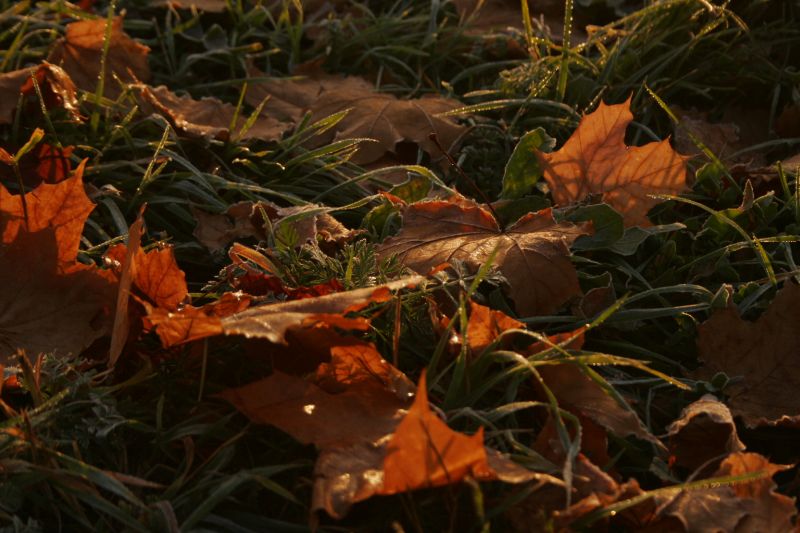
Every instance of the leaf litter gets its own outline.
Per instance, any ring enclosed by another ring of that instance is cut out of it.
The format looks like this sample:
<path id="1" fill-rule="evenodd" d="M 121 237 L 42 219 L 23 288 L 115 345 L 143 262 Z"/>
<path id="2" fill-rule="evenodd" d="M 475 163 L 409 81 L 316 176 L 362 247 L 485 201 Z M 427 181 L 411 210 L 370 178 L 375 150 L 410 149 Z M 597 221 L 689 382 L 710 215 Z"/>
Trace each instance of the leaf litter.
<path id="1" fill-rule="evenodd" d="M 324 57 L 274 70 L 271 62 L 244 57 L 233 66 L 249 78 L 247 85 L 232 83 L 241 101 L 201 95 L 204 87 L 164 76 L 161 50 L 123 31 L 123 16 L 68 22 L 43 63 L 0 75 L 0 123 L 12 134 L 3 138 L 0 198 L 0 363 L 21 377 L 0 380 L 0 404 L 15 452 L 0 456 L 4 480 L 16 475 L 6 458 L 43 440 L 30 428 L 43 422 L 38 409 L 55 409 L 68 393 L 52 394 L 47 365 L 69 365 L 68 378 L 101 395 L 144 385 L 184 358 L 190 363 L 178 386 L 200 387 L 196 406 L 180 415 L 205 423 L 223 412 L 227 425 L 234 409 L 254 424 L 276 428 L 269 436 L 316 447 L 305 491 L 312 524 L 359 519 L 364 499 L 401 496 L 414 507 L 428 496 L 470 490 L 476 526 L 495 520 L 516 530 L 787 531 L 796 528 L 794 464 L 782 464 L 772 445 L 753 445 L 769 431 L 796 432 L 797 408 L 793 396 L 797 286 L 792 280 L 794 236 L 781 234 L 785 260 L 775 258 L 783 284 L 768 306 L 759 299 L 772 288 L 749 273 L 742 244 L 722 240 L 727 225 L 742 234 L 763 234 L 789 216 L 796 186 L 779 165 L 770 169 L 775 188 L 758 197 L 749 181 L 740 200 L 722 180 L 738 175 L 692 164 L 706 155 L 685 141 L 703 137 L 722 156 L 746 148 L 731 124 L 684 112 L 676 139 L 626 145 L 634 98 L 616 105 L 599 102 L 555 152 L 542 129 L 511 133 L 521 116 L 497 122 L 508 139 L 521 139 L 514 156 L 514 180 L 495 204 L 461 168 L 488 118 L 459 100 L 474 97 L 421 73 L 417 86 L 396 94 L 386 89 L 402 78 L 387 62 L 377 73 L 362 65 L 331 75 Z M 95 499 L 108 490 L 141 507 L 130 489 L 162 490 L 146 471 L 101 478 L 119 468 L 93 467 L 61 446 L 56 461 L 80 460 Z M 134 529 L 166 518 L 175 528 L 225 521 L 210 511 L 234 489 L 177 517 L 170 495 L 134 520 L 118 509 L 109 515 Z M 687 266 L 673 261 L 690 240 L 697 247 L 728 243 L 700 258 L 736 280 L 739 292 L 722 285 L 668 284 Z M 339 31 L 331 21 L 358 16 L 356 10 L 302 3 L 258 12 L 275 19 L 278 32 L 306 7 L 317 47 Z M 133 152 L 133 136 L 160 115 L 177 135 L 140 143 L 152 149 L 143 160 L 109 161 L 121 138 Z M 192 429 L 179 442 L 186 469 L 176 483 L 188 479 L 218 455 Z M 455 2 L 450 20 L 472 23 L 465 35 L 478 44 L 486 27 L 502 33 L 505 22 L 475 22 L 468 13 L 506 3 Z M 205 18 L 243 7 L 223 2 L 173 2 L 157 13 Z M 702 201 L 722 206 L 704 221 L 661 203 L 664 196 L 713 194 Z M 100 108 L 118 123 L 96 147 L 75 138 L 74 129 L 96 127 Z M 113 201 L 108 175 L 144 160 L 150 166 Z M 394 165 L 413 178 L 372 181 L 372 170 Z M 548 37 L 531 38 L 532 26 L 522 25 L 528 52 L 538 60 Z M 309 195 L 301 182 L 321 176 L 335 184 Z M 358 190 L 356 201 L 319 203 L 323 196 Z M 298 503 L 283 487 L 258 473 L 261 486 Z M 145 179 L 165 194 L 142 206 Z M 197 262 L 198 250 L 220 271 L 214 279 Z M 402 192 L 421 175 L 427 186 L 420 195 Z M 164 392 L 157 407 L 156 435 L 163 430 Z M 704 295 L 689 306 L 669 294 Z M 469 199 L 449 185 L 479 193 L 484 203 Z M 349 139 L 356 143 L 342 153 L 328 148 Z M 671 307 L 628 307 L 642 299 Z M 250 439 L 251 427 L 244 427 L 230 442 Z M 213 58 L 224 46 L 203 41 Z M 102 374 L 80 382 L 88 368 Z M 591 306 L 580 297 L 601 294 Z M 132 17 L 131 34 L 144 33 Z"/>

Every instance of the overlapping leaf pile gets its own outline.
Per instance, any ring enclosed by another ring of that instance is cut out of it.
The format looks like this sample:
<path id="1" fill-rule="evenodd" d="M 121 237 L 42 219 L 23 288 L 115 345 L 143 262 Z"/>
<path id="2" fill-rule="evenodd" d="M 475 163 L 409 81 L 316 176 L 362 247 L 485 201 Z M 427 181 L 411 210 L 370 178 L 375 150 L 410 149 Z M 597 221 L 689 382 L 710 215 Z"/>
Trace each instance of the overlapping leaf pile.
<path id="1" fill-rule="evenodd" d="M 783 219 L 797 216 L 797 187 L 777 165 L 774 180 L 750 166 L 743 184 L 715 157 L 703 168 L 690 167 L 668 138 L 628 145 L 632 98 L 585 112 L 560 147 L 541 127 L 523 133 L 505 168 L 499 202 L 491 202 L 452 157 L 488 119 L 471 115 L 496 107 L 464 107 L 451 93 L 400 98 L 364 77 L 325 72 L 321 62 L 287 62 L 288 77 L 264 74 L 249 57 L 238 62 L 237 103 L 170 86 L 152 55 L 170 57 L 123 31 L 124 18 L 110 16 L 71 21 L 38 64 L 0 74 L 0 369 L 0 483 L 14 488 L 0 502 L 0 522 L 14 524 L 42 509 L 15 487 L 43 487 L 42 493 L 76 511 L 68 527 L 188 530 L 245 527 L 265 501 L 260 524 L 287 525 L 267 515 L 287 506 L 314 527 L 388 527 L 383 515 L 361 521 L 369 505 L 403 507 L 408 524 L 427 499 L 439 498 L 431 524 L 453 519 L 469 494 L 469 528 L 514 530 L 785 531 L 797 529 L 797 453 L 766 443 L 772 435 L 800 441 L 800 346 L 796 244 Z M 343 3 L 306 4 L 321 33 L 308 36 L 332 47 L 340 21 L 358 17 Z M 234 10 L 231 3 L 181 1 L 148 5 L 177 17 L 188 9 L 195 22 Z M 506 11 L 482 25 L 472 13 L 484 4 L 449 3 L 473 36 L 498 25 Z M 290 35 L 292 8 L 259 4 L 252 13 Z M 197 39 L 217 58 L 242 51 L 216 40 L 221 29 Z M 147 147 L 145 161 L 107 159 L 121 138 L 132 152 Z M 122 192 L 106 176 L 131 166 L 142 171 Z M 324 175 L 318 194 L 305 194 L 300 180 Z M 168 233 L 188 221 L 194 226 L 184 243 Z M 343 191 L 357 191 L 354 202 L 322 203 Z M 169 194 L 147 196 L 147 187 L 169 181 Z M 719 210 L 697 200 L 710 190 L 717 194 Z M 79 415 L 89 409 L 97 419 L 85 432 Z M 678 248 L 696 250 L 698 258 L 679 258 Z M 63 436 L 47 425 L 58 423 L 70 424 Z M 178 419 L 176 430 L 165 430 L 164 418 Z M 695 159 L 711 152 L 700 142 Z M 140 143 L 131 132 L 151 135 Z M 400 172 L 381 182 L 381 172 Z"/>

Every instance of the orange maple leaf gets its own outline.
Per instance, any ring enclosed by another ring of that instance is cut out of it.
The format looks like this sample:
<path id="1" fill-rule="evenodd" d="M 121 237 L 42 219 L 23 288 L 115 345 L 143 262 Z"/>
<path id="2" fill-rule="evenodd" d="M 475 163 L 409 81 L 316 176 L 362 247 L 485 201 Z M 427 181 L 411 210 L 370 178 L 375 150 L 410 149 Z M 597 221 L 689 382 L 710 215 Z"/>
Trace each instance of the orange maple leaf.
<path id="1" fill-rule="evenodd" d="M 453 431 L 429 408 L 425 376 L 424 372 L 420 379 L 415 400 L 408 413 L 402 420 L 387 446 L 387 452 L 383 462 L 384 478 L 380 494 L 393 494 L 422 488 L 440 486 L 455 483 L 469 475 L 478 479 L 493 479 L 494 473 L 489 466 L 482 428 L 470 436 Z"/>
<path id="2" fill-rule="evenodd" d="M 551 153 L 536 152 L 556 204 L 565 205 L 581 201 L 588 195 L 602 195 L 603 200 L 622 214 L 627 225 L 652 226 L 646 214 L 659 200 L 647 196 L 657 194 L 677 194 L 686 186 L 686 159 L 671 148 L 668 139 L 636 147 L 625 146 L 624 139 L 627 127 L 633 119 L 629 98 L 624 104 L 608 105 L 601 102 L 597 110 L 583 117 L 576 131 L 558 151 Z"/>

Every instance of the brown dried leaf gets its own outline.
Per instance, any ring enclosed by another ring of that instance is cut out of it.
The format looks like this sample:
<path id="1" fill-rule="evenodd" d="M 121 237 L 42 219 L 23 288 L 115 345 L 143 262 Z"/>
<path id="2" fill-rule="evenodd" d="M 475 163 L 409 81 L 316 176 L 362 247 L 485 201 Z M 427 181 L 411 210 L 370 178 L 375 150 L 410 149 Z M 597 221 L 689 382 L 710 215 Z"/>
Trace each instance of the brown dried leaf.
<path id="1" fill-rule="evenodd" d="M 383 257 L 397 254 L 403 264 L 420 273 L 426 273 L 438 265 L 455 260 L 463 261 L 471 270 L 476 271 L 484 264 L 495 250 L 494 264 L 509 282 L 508 294 L 513 298 L 518 312 L 525 316 L 551 313 L 581 292 L 575 270 L 570 260 L 569 244 L 585 231 L 572 224 L 555 222 L 549 209 L 526 215 L 502 232 L 493 216 L 484 208 L 465 200 L 458 203 L 450 201 L 419 202 L 406 207 L 403 216 L 403 226 L 398 235 L 386 240 L 379 248 L 379 254 Z"/>
<path id="2" fill-rule="evenodd" d="M 59 107 L 64 108 L 73 120 L 80 121 L 79 107 L 74 83 L 62 68 L 43 61 L 40 65 L 5 73 L 0 75 L 0 124 L 12 124 L 21 93 L 37 100 L 36 105 L 38 110 L 38 97 L 30 77 L 35 77 L 43 96 L 45 104 L 48 109 Z"/>
<path id="3" fill-rule="evenodd" d="M 589 195 L 602 195 L 602 199 L 622 214 L 627 225 L 651 226 L 647 213 L 659 200 L 647 196 L 655 194 L 677 194 L 686 186 L 686 159 L 671 148 L 668 139 L 638 147 L 627 147 L 624 142 L 627 126 L 633 120 L 629 99 L 624 104 L 608 105 L 601 103 L 597 110 L 583 117 L 576 131 L 558 151 L 551 153 L 536 152 L 556 204 L 566 205 L 584 200 Z"/>
<path id="4" fill-rule="evenodd" d="M 224 391 L 220 396 L 230 402 L 254 422 L 275 425 L 303 443 L 316 445 L 321 451 L 314 470 L 313 510 L 326 510 L 334 518 L 342 518 L 353 504 L 377 494 L 388 494 L 457 482 L 471 471 L 484 479 L 495 479 L 510 483 L 562 484 L 555 478 L 520 467 L 497 452 L 483 447 L 482 432 L 470 437 L 451 431 L 429 408 L 426 393 L 418 387 L 417 398 L 406 415 L 413 386 L 403 374 L 383 360 L 371 344 L 355 341 L 331 350 L 331 364 L 326 368 L 321 368 L 313 380 L 278 373 L 246 386 Z M 444 468 L 436 461 L 431 444 L 444 456 Z M 418 426 L 421 422 L 430 433 L 420 435 Z M 351 369 L 343 374 L 330 369 L 344 367 Z M 466 445 L 465 450 L 455 450 L 449 444 Z M 411 479 L 402 470 L 415 470 Z M 362 361 L 360 365 L 351 365 L 354 359 Z M 375 368 L 384 369 L 376 374 Z"/>
<path id="5" fill-rule="evenodd" d="M 760 454 L 736 452 L 729 455 L 712 477 L 739 476 L 761 472 L 765 475 L 750 481 L 702 489 L 680 491 L 677 495 L 657 496 L 656 503 L 659 508 L 659 517 L 670 516 L 678 519 L 686 532 L 692 533 L 731 532 L 741 533 L 754 532 L 786 532 L 794 530 L 792 523 L 796 512 L 793 499 L 775 492 L 776 485 L 772 479 L 774 474 L 789 467 L 773 464 Z"/>
<path id="6" fill-rule="evenodd" d="M 425 279 L 421 277 L 408 277 L 377 287 L 371 287 L 336 293 L 322 296 L 255 307 L 223 319 L 221 324 L 226 335 L 242 335 L 249 338 L 262 338 L 276 344 L 286 344 L 285 333 L 291 328 L 323 322 L 345 329 L 363 330 L 368 327 L 369 321 L 362 318 L 347 318 L 342 315 L 357 311 L 373 303 L 385 302 L 392 298 L 392 291 L 398 290 L 420 284 Z"/>
<path id="7" fill-rule="evenodd" d="M 704 465 L 715 457 L 734 452 L 742 452 L 745 448 L 744 444 L 739 440 L 733 418 L 729 409 L 712 395 L 706 395 L 684 408 L 680 418 L 667 427 L 670 451 L 675 465 L 694 470 Z"/>
<path id="8" fill-rule="evenodd" d="M 202 308 L 186 306 L 174 312 L 148 305 L 148 320 L 162 340 L 162 344 L 167 347 L 214 335 L 242 335 L 248 338 L 265 340 L 278 345 L 289 345 L 285 335 L 292 329 L 299 328 L 308 330 L 319 323 L 347 330 L 366 330 L 369 326 L 369 320 L 361 317 L 347 318 L 343 314 L 357 311 L 371 304 L 388 301 L 392 296 L 392 291 L 419 284 L 425 278 L 417 277 L 408 277 L 380 286 L 341 292 L 316 297 L 258 306 L 246 310 L 238 309 L 232 313 L 221 314 L 210 304 Z M 330 332 L 326 330 L 322 335 L 329 336 Z"/>
<path id="9" fill-rule="evenodd" d="M 364 231 L 347 228 L 332 216 L 315 205 L 280 207 L 270 202 L 260 202 L 241 202 L 231 205 L 224 214 L 211 214 L 198 210 L 192 210 L 197 223 L 194 233 L 197 240 L 213 251 L 224 249 L 232 241 L 248 238 L 266 239 L 264 213 L 268 217 L 275 234 L 280 234 L 279 228 L 284 224 L 290 224 L 292 233 L 297 236 L 297 245 L 310 244 L 317 246 L 327 252 L 332 252 Z"/>
<path id="10" fill-rule="evenodd" d="M 537 369 L 545 383 L 558 400 L 560 406 L 569 410 L 574 410 L 615 434 L 624 437 L 631 435 L 644 440 L 660 445 L 660 441 L 648 431 L 634 411 L 623 405 L 614 398 L 599 384 L 576 365 L 566 362 L 562 364 L 537 366 Z"/>
<path id="11" fill-rule="evenodd" d="M 704 364 L 697 372 L 700 377 L 709 378 L 718 372 L 724 372 L 731 377 L 740 376 L 743 381 L 731 385 L 725 390 L 729 397 L 728 404 L 733 414 L 742 418 L 748 427 L 769 426 L 800 426 L 800 396 L 796 392 L 800 387 L 800 364 L 797 357 L 800 352 L 800 330 L 796 327 L 800 322 L 800 286 L 788 280 L 763 315 L 753 322 L 742 319 L 734 306 L 715 312 L 707 321 L 700 325 L 698 343 L 699 355 Z"/>
<path id="12" fill-rule="evenodd" d="M 370 138 L 379 142 L 362 143 L 352 160 L 359 164 L 368 164 L 376 161 L 388 153 L 395 153 L 399 143 L 408 142 L 416 144 L 436 161 L 443 158 L 435 144 L 428 137 L 430 133 L 436 133 L 442 146 L 449 150 L 455 148 L 467 129 L 452 118 L 434 116 L 462 106 L 460 102 L 431 95 L 411 100 L 401 100 L 392 95 L 374 92 L 372 85 L 364 79 L 335 77 L 316 72 L 310 78 L 298 81 L 278 80 L 254 84 L 248 95 L 248 102 L 256 106 L 268 95 L 272 97 L 265 106 L 264 112 L 283 120 L 287 118 L 297 122 L 306 111 L 310 111 L 314 119 L 318 120 L 348 109 L 348 114 L 337 124 L 325 133 L 314 137 L 310 146 L 320 146 L 336 140 L 356 138 Z M 259 76 L 258 72 L 251 69 L 250 76 Z"/>
<path id="13" fill-rule="evenodd" d="M 168 311 L 175 311 L 179 305 L 188 299 L 188 289 L 185 279 L 185 274 L 178 266 L 171 246 L 166 246 L 162 248 L 154 248 L 146 252 L 137 246 L 131 267 L 132 271 L 132 281 L 138 295 L 153 306 L 163 308 Z M 125 264 L 125 258 L 127 254 L 127 247 L 123 244 L 119 244 L 110 248 L 105 255 L 106 259 L 117 263 L 121 266 Z"/>
<path id="14" fill-rule="evenodd" d="M 34 357 L 41 353 L 63 356 L 80 354 L 96 340 L 109 332 L 116 286 L 95 267 L 73 262 L 65 263 L 62 259 L 64 252 L 57 228 L 45 227 L 34 232 L 18 231 L 11 242 L 4 241 L 0 246 L 0 315 L 0 364 L 6 364 L 19 348 Z M 70 255 L 74 257 L 77 252 L 77 246 Z"/>
<path id="15" fill-rule="evenodd" d="M 101 72 L 101 64 L 107 21 L 103 19 L 77 21 L 67 25 L 65 37 L 57 41 L 47 60 L 61 65 L 80 89 L 95 93 Z M 113 78 L 112 73 L 127 84 L 150 80 L 150 72 L 148 61 L 149 48 L 130 38 L 122 29 L 123 17 L 115 17 L 112 23 L 109 46 L 105 64 L 104 96 L 115 100 L 122 92 L 119 85 Z"/>
<path id="16" fill-rule="evenodd" d="M 278 78 L 265 81 L 250 81 L 248 90 L 244 100 L 255 108 L 267 99 L 263 112 L 282 121 L 299 122 L 321 95 L 332 90 L 357 94 L 370 93 L 374 88 L 373 84 L 360 77 L 347 77 L 326 74 L 318 68 L 313 67 L 308 69 L 296 69 L 295 74 L 307 76 L 298 78 Z M 255 78 L 264 78 L 265 74 L 252 65 L 248 63 L 247 70 L 248 77 Z"/>
<path id="17" fill-rule="evenodd" d="M 236 107 L 213 97 L 206 97 L 196 100 L 187 95 L 178 96 L 165 86 L 153 87 L 145 85 L 137 85 L 138 100 L 144 113 L 161 115 L 169 121 L 175 129 L 189 136 L 207 139 L 216 139 L 226 141 L 231 138 L 254 139 L 273 141 L 280 139 L 283 133 L 290 128 L 291 124 L 284 123 L 263 114 L 257 118 L 253 125 L 239 137 L 241 130 L 248 118 L 247 114 L 242 111 L 237 119 L 232 132 L 230 126 L 236 112 Z"/>

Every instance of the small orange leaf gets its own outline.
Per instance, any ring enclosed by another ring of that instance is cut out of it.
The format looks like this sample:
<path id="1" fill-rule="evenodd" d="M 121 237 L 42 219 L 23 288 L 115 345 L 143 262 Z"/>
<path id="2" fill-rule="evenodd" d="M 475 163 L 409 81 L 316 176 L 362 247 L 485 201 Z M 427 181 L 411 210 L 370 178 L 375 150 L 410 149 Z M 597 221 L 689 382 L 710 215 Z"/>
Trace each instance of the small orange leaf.
<path id="1" fill-rule="evenodd" d="M 671 148 L 668 139 L 638 147 L 627 147 L 624 142 L 626 128 L 633 119 L 629 98 L 624 104 L 608 105 L 601 102 L 597 110 L 583 117 L 576 131 L 558 151 L 551 153 L 536 152 L 556 204 L 566 205 L 584 200 L 586 196 L 601 194 L 604 201 L 622 214 L 627 225 L 651 226 L 646 214 L 659 200 L 647 196 L 655 194 L 678 194 L 686 185 L 686 159 Z"/>
<path id="2" fill-rule="evenodd" d="M 56 184 L 42 183 L 32 191 L 25 194 L 25 201 L 28 217 L 26 222 L 22 196 L 10 193 L 0 184 L 0 243 L 11 243 L 20 231 L 37 232 L 49 227 L 55 230 L 59 261 L 64 264 L 72 263 L 76 259 L 84 224 L 94 206 L 85 193 L 82 179 L 86 161 L 85 159 L 76 169 L 71 177 Z"/>
<path id="3" fill-rule="evenodd" d="M 471 437 L 452 430 L 429 408 L 425 376 L 424 372 L 420 379 L 415 400 L 408 413 L 403 419 L 388 444 L 383 466 L 384 472 L 384 482 L 379 494 L 393 494 L 407 491 L 456 483 L 469 476 L 479 479 L 492 479 L 494 474 L 488 463 L 482 428 Z"/>

